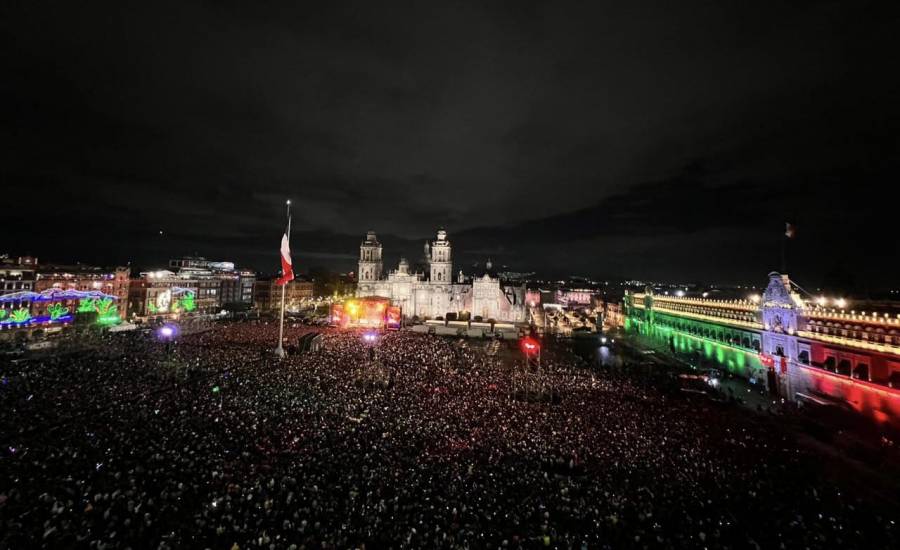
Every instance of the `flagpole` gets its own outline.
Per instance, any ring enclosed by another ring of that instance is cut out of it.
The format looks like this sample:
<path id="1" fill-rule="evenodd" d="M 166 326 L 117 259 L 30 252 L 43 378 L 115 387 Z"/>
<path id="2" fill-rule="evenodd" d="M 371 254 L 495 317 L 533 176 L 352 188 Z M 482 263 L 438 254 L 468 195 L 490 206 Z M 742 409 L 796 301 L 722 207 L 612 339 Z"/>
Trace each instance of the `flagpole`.
<path id="1" fill-rule="evenodd" d="M 278 344 L 275 351 L 276 356 L 282 359 L 285 355 L 285 351 L 283 347 L 283 333 L 284 319 L 286 286 L 291 281 L 287 281 L 285 284 L 281 285 L 282 290 L 281 293 L 281 299 L 280 318 Z M 287 208 L 287 217 L 288 221 L 287 230 L 288 241 L 290 239 L 291 217 L 290 210 L 291 200 L 286 200 Z"/>

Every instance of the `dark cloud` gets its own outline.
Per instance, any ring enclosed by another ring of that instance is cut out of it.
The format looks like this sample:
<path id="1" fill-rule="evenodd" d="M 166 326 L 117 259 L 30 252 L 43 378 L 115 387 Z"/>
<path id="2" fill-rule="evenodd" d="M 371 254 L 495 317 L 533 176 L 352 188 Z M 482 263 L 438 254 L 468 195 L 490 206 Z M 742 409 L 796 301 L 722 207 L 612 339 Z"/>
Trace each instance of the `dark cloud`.
<path id="1" fill-rule="evenodd" d="M 813 281 L 840 262 L 853 263 L 860 279 L 888 285 L 896 279 L 881 266 L 897 255 L 896 239 L 873 237 L 892 234 L 900 124 L 898 77 L 893 68 L 898 10 L 875 2 L 637 3 L 406 3 L 387 7 L 379 3 L 195 3 L 93 4 L 9 2 L 2 9 L 0 165 L 6 219 L 0 249 L 67 259 L 148 263 L 190 252 L 235 259 L 263 269 L 276 265 L 284 198 L 295 200 L 296 248 L 316 263 L 349 270 L 362 232 L 376 228 L 398 254 L 414 255 L 437 226 L 449 228 L 460 249 L 460 261 L 470 263 L 492 254 L 521 269 L 662 278 L 757 280 L 772 266 L 772 247 L 787 216 L 802 221 L 792 267 Z"/>

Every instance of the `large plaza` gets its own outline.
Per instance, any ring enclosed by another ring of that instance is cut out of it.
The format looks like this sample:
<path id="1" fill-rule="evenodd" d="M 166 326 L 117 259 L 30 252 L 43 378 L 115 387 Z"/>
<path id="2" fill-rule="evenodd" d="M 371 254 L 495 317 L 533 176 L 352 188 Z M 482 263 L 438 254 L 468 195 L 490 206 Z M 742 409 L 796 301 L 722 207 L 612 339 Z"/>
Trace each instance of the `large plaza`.
<path id="1" fill-rule="evenodd" d="M 0 548 L 480 548 L 515 547 L 600 548 L 837 548 L 889 548 L 897 543 L 897 506 L 868 483 L 860 483 L 832 457 L 816 452 L 768 418 L 656 384 L 636 371 L 591 369 L 563 350 L 545 354 L 543 372 L 562 397 L 557 405 L 510 399 L 517 349 L 406 332 L 386 333 L 371 341 L 356 331 L 323 330 L 321 349 L 275 360 L 271 353 L 276 324 L 225 324 L 166 344 L 141 333 L 112 334 L 96 349 L 16 360 L 2 367 L 2 470 L 0 477 Z M 318 328 L 287 327 L 288 342 Z M 363 383 L 377 367 L 384 384 Z"/>

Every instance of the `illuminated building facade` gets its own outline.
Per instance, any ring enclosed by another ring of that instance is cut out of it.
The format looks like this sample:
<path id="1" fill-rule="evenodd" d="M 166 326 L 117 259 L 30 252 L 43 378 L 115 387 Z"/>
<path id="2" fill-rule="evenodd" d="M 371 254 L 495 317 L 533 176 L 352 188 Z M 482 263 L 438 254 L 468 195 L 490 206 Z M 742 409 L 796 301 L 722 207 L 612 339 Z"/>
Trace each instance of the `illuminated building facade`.
<path id="1" fill-rule="evenodd" d="M 900 424 L 900 317 L 827 308 L 813 300 L 803 299 L 785 274 L 771 273 L 765 292 L 755 300 L 722 300 L 656 295 L 651 292 L 625 294 L 625 329 L 666 343 L 672 351 L 696 358 L 699 364 L 715 365 L 738 375 L 760 381 L 773 393 L 787 399 L 838 399 L 878 421 Z"/>
<path id="2" fill-rule="evenodd" d="M 52 288 L 39 292 L 23 291 L 0 295 L 0 322 L 0 332 L 10 328 L 12 332 L 25 333 L 44 329 L 56 331 L 76 320 L 89 320 L 99 325 L 113 325 L 121 322 L 117 309 L 117 297 L 97 290 L 88 291 L 56 289 Z M 41 313 L 32 314 L 33 310 Z M 31 304 L 30 308 L 24 304 Z"/>
<path id="3" fill-rule="evenodd" d="M 201 282 L 191 278 L 185 273 L 176 273 L 166 270 L 158 270 L 149 272 L 141 272 L 139 278 L 132 279 L 129 286 L 129 300 L 128 309 L 130 317 L 145 318 L 165 318 L 183 314 L 203 312 L 198 302 L 198 288 Z M 205 304 L 205 308 L 210 309 L 209 303 Z"/>
<path id="4" fill-rule="evenodd" d="M 254 289 L 256 282 L 256 272 L 246 269 L 237 270 L 238 279 L 232 294 L 223 290 L 224 295 L 222 301 L 223 305 L 229 303 L 237 303 L 246 304 L 251 307 L 253 303 Z"/>
<path id="5" fill-rule="evenodd" d="M 253 288 L 256 281 L 256 274 L 252 270 L 236 268 L 234 262 L 222 261 L 212 261 L 200 256 L 183 256 L 185 257 L 169 260 L 169 267 L 178 274 L 198 281 L 197 294 L 198 310 L 202 312 L 219 312 L 228 305 L 244 305 L 249 308 L 253 303 Z"/>
<path id="6" fill-rule="evenodd" d="M 223 310 L 228 306 L 234 306 L 239 305 L 244 306 L 249 309 L 253 305 L 254 299 L 254 287 L 256 283 L 256 273 L 250 270 L 236 269 L 233 268 L 229 270 L 219 270 L 213 271 L 214 278 L 218 281 L 218 304 Z"/>
<path id="7" fill-rule="evenodd" d="M 101 325 L 111 325 L 120 323 L 125 312 L 129 273 L 128 268 L 105 269 L 83 265 L 73 266 L 40 265 L 36 258 L 27 257 L 14 262 L 7 260 L 0 264 L 0 329 L 8 329 L 20 332 L 31 332 L 39 329 L 58 330 L 72 322 L 90 319 Z"/>
<path id="8" fill-rule="evenodd" d="M 459 317 L 479 318 L 507 322 L 525 322 L 527 318 L 525 285 L 504 285 L 499 278 L 490 273 L 491 265 L 488 261 L 485 274 L 474 276 L 469 284 L 460 270 L 454 282 L 451 245 L 445 230 L 438 230 L 435 240 L 425 244 L 424 250 L 428 265 L 428 275 L 411 272 L 409 263 L 404 259 L 400 260 L 397 270 L 383 276 L 382 247 L 374 232 L 370 230 L 360 246 L 357 291 L 357 297 L 381 297 L 389 299 L 392 305 L 402 308 L 403 317 L 436 318 L 454 314 Z"/>
<path id="9" fill-rule="evenodd" d="M 31 257 L 12 259 L 4 256 L 0 265 L 0 296 L 24 292 L 34 291 L 36 274 L 35 268 L 37 260 Z M 0 321 L 9 318 L 13 311 L 24 308 L 30 313 L 31 304 L 28 300 L 20 303 L 11 301 L 2 301 L 0 305 Z"/>
<path id="10" fill-rule="evenodd" d="M 272 313 L 280 311 L 281 303 L 281 288 L 274 279 L 257 280 L 254 289 L 254 306 L 262 313 Z M 312 299 L 314 295 L 314 287 L 312 282 L 295 279 L 287 283 L 285 290 L 285 310 L 291 312 L 301 311 L 304 303 Z"/>
<path id="11" fill-rule="evenodd" d="M 208 268 L 194 267 L 181 267 L 173 276 L 191 282 L 191 288 L 195 293 L 196 312 L 206 314 L 219 313 L 222 308 L 222 304 L 220 300 L 222 282 L 216 272 Z"/>
<path id="12" fill-rule="evenodd" d="M 79 264 L 74 266 L 60 265 L 40 265 L 36 267 L 35 292 L 41 292 L 52 289 L 63 290 L 96 291 L 116 297 L 115 305 L 119 319 L 125 319 L 127 315 L 128 293 L 130 281 L 130 267 L 105 268 L 89 266 Z M 39 316 L 47 313 L 47 308 L 55 304 L 47 302 L 34 303 L 33 314 Z M 63 307 L 75 309 L 79 305 L 73 301 L 62 303 Z"/>
<path id="13" fill-rule="evenodd" d="M 565 307 L 583 307 L 592 305 L 593 292 L 591 290 L 583 289 L 558 289 L 555 293 L 555 302 Z"/>
<path id="14" fill-rule="evenodd" d="M 605 328 L 616 329 L 624 327 L 625 318 L 623 311 L 622 303 L 610 302 L 605 302 L 603 305 L 603 324 Z"/>

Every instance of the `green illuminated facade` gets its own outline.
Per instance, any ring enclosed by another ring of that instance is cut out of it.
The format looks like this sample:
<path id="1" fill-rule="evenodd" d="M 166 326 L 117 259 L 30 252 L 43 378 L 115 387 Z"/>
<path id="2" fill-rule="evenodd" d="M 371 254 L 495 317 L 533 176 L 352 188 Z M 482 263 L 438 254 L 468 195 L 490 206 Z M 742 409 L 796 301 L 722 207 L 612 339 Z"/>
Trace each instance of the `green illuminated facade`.
<path id="1" fill-rule="evenodd" d="M 196 309 L 195 296 L 193 292 L 189 291 L 184 293 L 179 302 L 180 307 L 186 312 L 191 312 Z"/>
<path id="2" fill-rule="evenodd" d="M 61 318 L 69 313 L 69 309 L 61 303 L 54 303 L 48 308 L 48 312 L 52 320 L 56 320 Z"/>
<path id="3" fill-rule="evenodd" d="M 698 366 L 707 366 L 721 368 L 735 375 L 747 378 L 758 375 L 765 369 L 760 359 L 761 335 L 756 331 L 728 325 L 725 321 L 718 323 L 674 315 L 653 310 L 652 296 L 647 295 L 641 302 L 636 303 L 633 295 L 627 295 L 625 301 L 625 328 L 626 332 L 640 335 L 658 344 L 664 345 L 672 352 L 683 356 Z"/>
<path id="4" fill-rule="evenodd" d="M 21 308 L 14 310 L 10 313 L 9 318 L 15 323 L 21 324 L 26 322 L 31 319 L 31 315 L 29 311 L 25 308 Z"/>
<path id="5" fill-rule="evenodd" d="M 121 322 L 117 306 L 113 299 L 109 298 L 91 298 L 80 300 L 78 306 L 77 313 L 89 313 L 94 312 L 98 315 L 96 322 L 101 325 L 114 325 Z"/>

